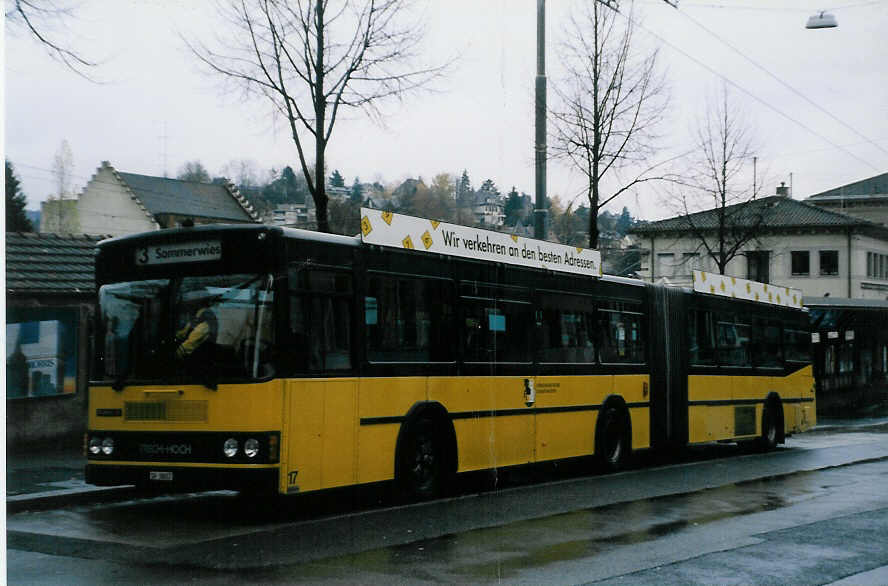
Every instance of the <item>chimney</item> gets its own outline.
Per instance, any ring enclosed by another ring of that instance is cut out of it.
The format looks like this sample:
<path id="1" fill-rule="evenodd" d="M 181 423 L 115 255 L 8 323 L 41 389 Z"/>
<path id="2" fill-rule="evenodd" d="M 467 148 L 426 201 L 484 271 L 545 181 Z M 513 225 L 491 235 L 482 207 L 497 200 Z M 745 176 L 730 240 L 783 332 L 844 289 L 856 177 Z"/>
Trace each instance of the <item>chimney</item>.
<path id="1" fill-rule="evenodd" d="M 785 184 L 785 182 L 781 182 L 780 186 L 776 187 L 776 196 L 790 197 L 789 188 Z"/>

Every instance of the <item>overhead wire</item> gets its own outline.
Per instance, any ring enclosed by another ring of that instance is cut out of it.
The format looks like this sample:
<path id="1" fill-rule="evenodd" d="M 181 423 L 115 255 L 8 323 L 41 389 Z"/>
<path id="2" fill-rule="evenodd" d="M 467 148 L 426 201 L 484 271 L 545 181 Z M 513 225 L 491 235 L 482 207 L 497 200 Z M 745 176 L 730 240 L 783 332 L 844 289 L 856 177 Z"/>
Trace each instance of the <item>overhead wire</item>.
<path id="1" fill-rule="evenodd" d="M 738 90 L 752 98 L 774 112 L 836 148 L 874 170 L 879 170 L 875 166 L 848 150 L 842 147 L 827 137 L 787 114 L 772 104 L 761 98 L 674 44 L 668 41 L 641 23 L 620 11 L 616 11 L 634 25 L 645 31 L 650 35 L 669 47 L 693 61 L 714 75 Z"/>
<path id="2" fill-rule="evenodd" d="M 808 103 L 860 137 L 888 155 L 888 150 L 877 144 L 855 128 L 842 120 L 825 108 L 815 102 L 805 94 L 796 89 L 780 77 L 776 75 L 729 42 L 721 36 L 710 29 L 686 12 L 679 10 L 680 14 L 715 38 L 757 68 L 762 71 L 799 97 L 803 99 Z"/>

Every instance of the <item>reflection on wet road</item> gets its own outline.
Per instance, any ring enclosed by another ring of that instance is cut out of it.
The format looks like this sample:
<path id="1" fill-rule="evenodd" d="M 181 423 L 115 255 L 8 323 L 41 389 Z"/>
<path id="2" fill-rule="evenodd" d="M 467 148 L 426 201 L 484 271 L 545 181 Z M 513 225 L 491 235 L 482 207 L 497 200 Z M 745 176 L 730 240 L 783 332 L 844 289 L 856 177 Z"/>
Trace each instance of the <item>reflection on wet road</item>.
<path id="1" fill-rule="evenodd" d="M 342 492 L 343 504 L 334 498 L 289 500 L 282 508 L 224 494 L 181 496 L 14 515 L 9 520 L 10 576 L 27 560 L 16 552 L 42 552 L 41 564 L 60 564 L 73 584 L 83 558 L 101 560 L 109 568 L 125 567 L 152 582 L 176 583 L 185 576 L 220 584 L 230 580 L 262 583 L 383 581 L 578 583 L 612 579 L 615 583 L 732 582 L 731 576 L 744 576 L 742 583 L 769 583 L 763 577 L 780 575 L 786 583 L 820 583 L 828 581 L 803 572 L 816 567 L 819 576 L 840 579 L 865 566 L 888 565 L 888 530 L 883 523 L 888 502 L 888 436 L 875 432 L 811 434 L 791 439 L 788 447 L 769 454 L 740 453 L 729 445 L 692 450 L 678 463 L 604 476 L 580 476 L 561 472 L 553 481 L 527 485 L 520 474 L 497 488 L 432 503 L 401 507 L 365 505 L 374 498 Z M 777 548 L 774 535 L 797 545 L 780 571 L 761 547 Z M 718 573 L 715 555 L 719 560 L 735 574 Z M 870 546 L 860 540 L 880 535 L 884 538 Z M 818 566 L 817 556 L 835 562 L 827 568 Z M 843 527 L 860 535 L 842 535 Z"/>
<path id="2" fill-rule="evenodd" d="M 359 554 L 339 561 L 337 566 L 363 569 L 386 574 L 413 575 L 404 571 L 408 566 L 420 572 L 435 568 L 434 577 L 445 581 L 470 582 L 493 580 L 514 581 L 531 569 L 544 569 L 557 563 L 588 559 L 627 546 L 634 546 L 666 537 L 679 532 L 735 517 L 776 510 L 808 500 L 812 500 L 829 488 L 819 473 L 803 473 L 788 477 L 748 482 L 686 494 L 630 502 L 532 520 Z M 842 472 L 830 480 L 834 487 L 853 481 Z"/>

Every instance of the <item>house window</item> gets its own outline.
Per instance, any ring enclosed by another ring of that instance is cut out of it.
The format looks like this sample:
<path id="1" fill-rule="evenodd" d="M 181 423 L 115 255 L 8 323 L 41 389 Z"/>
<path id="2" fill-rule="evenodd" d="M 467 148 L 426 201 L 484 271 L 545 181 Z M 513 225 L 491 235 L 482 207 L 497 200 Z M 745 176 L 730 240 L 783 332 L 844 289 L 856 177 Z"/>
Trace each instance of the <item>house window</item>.
<path id="1" fill-rule="evenodd" d="M 866 275 L 871 278 L 875 276 L 874 271 L 874 266 L 875 254 L 867 251 L 867 264 Z"/>
<path id="2" fill-rule="evenodd" d="M 808 276 L 810 273 L 810 255 L 809 251 L 791 251 L 791 274 L 794 276 Z"/>
<path id="3" fill-rule="evenodd" d="M 770 251 L 752 251 L 746 253 L 747 259 L 747 271 L 748 279 L 763 283 L 769 283 L 769 277 Z"/>
<path id="4" fill-rule="evenodd" d="M 820 261 L 820 276 L 831 276 L 838 275 L 839 270 L 838 267 L 838 251 L 834 250 L 829 250 L 825 251 L 820 251 L 819 255 Z"/>
<path id="5" fill-rule="evenodd" d="M 683 271 L 688 274 L 691 274 L 693 270 L 702 270 L 699 253 L 694 252 L 690 253 L 682 253 L 682 261 Z"/>
<path id="6" fill-rule="evenodd" d="M 658 267 L 657 276 L 664 277 L 669 277 L 674 276 L 674 253 L 657 253 L 657 263 Z"/>

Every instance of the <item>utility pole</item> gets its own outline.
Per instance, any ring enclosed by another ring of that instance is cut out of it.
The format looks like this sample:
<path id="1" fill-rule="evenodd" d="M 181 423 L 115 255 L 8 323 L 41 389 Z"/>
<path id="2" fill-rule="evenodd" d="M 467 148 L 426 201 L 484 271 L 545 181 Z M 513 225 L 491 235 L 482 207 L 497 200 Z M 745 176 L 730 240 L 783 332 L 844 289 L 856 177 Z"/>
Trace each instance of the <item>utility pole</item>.
<path id="1" fill-rule="evenodd" d="M 757 156 L 753 156 L 753 197 L 754 199 L 757 195 L 756 186 L 756 182 L 757 176 L 756 178 L 757 162 Z"/>
<path id="2" fill-rule="evenodd" d="M 546 197 L 546 159 L 547 155 L 546 134 L 546 100 L 547 82 L 545 72 L 545 0 L 537 0 L 537 72 L 535 80 L 535 198 L 534 221 L 534 237 L 541 240 L 545 240 L 547 233 L 546 227 L 547 211 L 545 207 Z"/>

